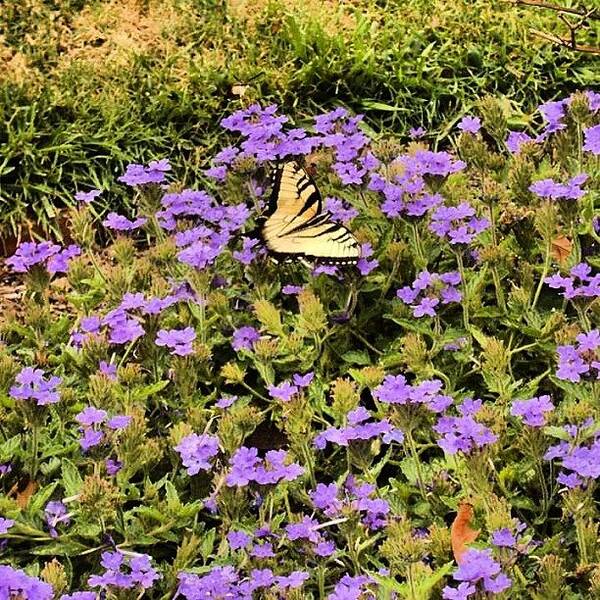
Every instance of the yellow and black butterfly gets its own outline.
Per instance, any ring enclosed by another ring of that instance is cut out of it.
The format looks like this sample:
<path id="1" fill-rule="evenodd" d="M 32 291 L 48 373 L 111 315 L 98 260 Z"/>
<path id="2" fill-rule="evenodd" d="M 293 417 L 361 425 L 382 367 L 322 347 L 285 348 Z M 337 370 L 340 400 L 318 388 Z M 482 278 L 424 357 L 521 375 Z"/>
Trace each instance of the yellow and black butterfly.
<path id="1" fill-rule="evenodd" d="M 278 164 L 273 179 L 273 186 L 265 219 L 260 230 L 261 236 L 271 254 L 278 258 L 290 258 L 297 257 L 332 264 L 355 264 L 361 256 L 361 249 L 357 240 L 347 228 L 333 221 L 330 214 L 323 210 L 323 201 L 314 181 L 305 169 L 295 160 Z"/>

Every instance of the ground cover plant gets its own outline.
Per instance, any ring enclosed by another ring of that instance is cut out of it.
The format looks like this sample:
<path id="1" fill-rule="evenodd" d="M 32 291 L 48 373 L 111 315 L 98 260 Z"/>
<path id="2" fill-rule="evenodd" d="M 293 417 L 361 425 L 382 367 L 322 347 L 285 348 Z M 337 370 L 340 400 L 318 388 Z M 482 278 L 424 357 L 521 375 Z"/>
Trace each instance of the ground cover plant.
<path id="1" fill-rule="evenodd" d="M 361 118 L 341 109 L 316 115 L 310 127 L 299 128 L 274 105 L 251 104 L 222 119 L 221 149 L 212 158 L 204 188 L 184 188 L 166 156 L 128 167 L 108 188 L 74 190 L 66 242 L 36 239 L 21 243 L 4 264 L 20 293 L 4 302 L 0 329 L 0 524 L 3 597 L 36 599 L 151 598 L 411 598 L 589 598 L 599 594 L 598 499 L 599 294 L 597 208 L 600 173 L 600 95 L 587 90 L 542 105 L 530 130 L 509 130 L 505 104 L 488 96 L 458 122 L 446 152 L 430 149 L 431 133 L 416 127 L 408 144 L 364 130 Z M 272 264 L 256 234 L 275 161 L 300 157 L 314 175 L 334 218 L 349 225 L 363 246 L 357 266 Z M 121 185 L 129 191 L 132 211 L 98 216 L 99 203 Z"/>
<path id="2" fill-rule="evenodd" d="M 486 93 L 497 93 L 515 106 L 514 125 L 530 124 L 536 104 L 597 83 L 596 56 L 573 52 L 531 37 L 530 28 L 568 36 L 565 24 L 552 12 L 485 0 L 411 0 L 407 2 L 364 0 L 348 3 L 311 1 L 229 0 L 221 3 L 210 0 L 4 0 L 0 5 L 0 231 L 4 235 L 38 227 L 59 235 L 56 212 L 72 202 L 72 190 L 82 186 L 107 187 L 129 162 L 144 162 L 166 154 L 188 185 L 197 180 L 220 141 L 218 121 L 235 108 L 242 90 L 246 99 L 275 102 L 298 123 L 305 124 L 320 110 L 329 110 L 340 103 L 365 116 L 365 122 L 375 131 L 386 129 L 406 137 L 409 128 L 425 122 L 435 138 L 444 141 L 457 122 Z M 117 210 L 129 197 L 119 191 L 99 200 L 98 208 Z M 596 20 L 577 37 L 582 44 L 597 44 L 600 22 Z"/>

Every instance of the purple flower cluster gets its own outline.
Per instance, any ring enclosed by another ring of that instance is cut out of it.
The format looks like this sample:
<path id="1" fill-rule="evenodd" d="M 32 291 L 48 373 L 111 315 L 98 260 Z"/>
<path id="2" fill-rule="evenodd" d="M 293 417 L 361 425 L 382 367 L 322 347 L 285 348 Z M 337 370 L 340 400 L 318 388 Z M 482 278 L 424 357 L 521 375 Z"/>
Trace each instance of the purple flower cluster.
<path id="1" fill-rule="evenodd" d="M 369 138 L 361 132 L 358 126 L 362 119 L 362 114 L 351 117 L 346 109 L 340 107 L 330 112 L 316 116 L 314 130 L 322 136 L 317 139 L 319 145 L 333 150 L 334 156 L 333 170 L 340 178 L 344 185 L 353 184 L 360 185 L 367 174 L 379 166 L 379 161 L 366 149 L 369 143 Z"/>
<path id="2" fill-rule="evenodd" d="M 600 155 L 600 124 L 592 127 L 586 128 L 584 131 L 584 139 L 583 150 L 591 153 L 597 156 Z"/>
<path id="3" fill-rule="evenodd" d="M 80 191 L 75 194 L 75 199 L 79 202 L 86 204 L 90 203 L 97 197 L 102 194 L 102 191 L 97 189 L 93 189 L 86 192 Z"/>
<path id="4" fill-rule="evenodd" d="M 7 265 L 11 266 L 13 271 L 22 273 L 27 272 L 35 265 L 40 265 L 45 266 L 46 270 L 51 274 L 67 272 L 69 263 L 72 258 L 81 254 L 81 250 L 78 246 L 73 244 L 63 249 L 59 245 L 46 241 L 38 243 L 32 242 L 23 242 L 17 248 L 15 254 L 10 257 L 5 261 Z"/>
<path id="5" fill-rule="evenodd" d="M 163 346 L 167 347 L 172 355 L 185 356 L 193 353 L 192 343 L 196 338 L 196 333 L 193 327 L 187 327 L 183 329 L 174 329 L 168 330 L 162 329 L 157 332 L 157 336 L 155 342 L 156 346 Z"/>
<path id="6" fill-rule="evenodd" d="M 357 268 L 361 275 L 366 276 L 372 271 L 379 266 L 379 262 L 377 259 L 367 260 L 372 256 L 373 252 L 372 247 L 370 243 L 365 243 L 361 245 L 360 257 L 356 265 Z"/>
<path id="7" fill-rule="evenodd" d="M 389 180 L 374 172 L 370 178 L 368 189 L 382 194 L 385 199 L 381 206 L 382 211 L 388 218 L 395 218 L 404 215 L 411 217 L 420 217 L 444 202 L 441 194 L 432 194 L 427 191 L 425 177 L 429 175 L 443 177 L 465 168 L 465 163 L 453 159 L 451 155 L 445 152 L 435 152 L 427 150 L 419 150 L 415 153 L 402 155 L 392 162 L 389 168 L 393 171 L 401 170 Z"/>
<path id="8" fill-rule="evenodd" d="M 179 586 L 174 600 L 182 596 L 187 600 L 204 600 L 209 598 L 213 600 L 251 600 L 255 597 L 254 593 L 262 589 L 269 589 L 275 587 L 283 594 L 287 590 L 300 588 L 309 577 L 308 573 L 304 571 L 295 571 L 287 575 L 274 575 L 271 569 L 253 569 L 247 578 L 242 577 L 233 566 L 214 566 L 208 573 L 201 575 L 182 572 L 179 575 Z"/>
<path id="9" fill-rule="evenodd" d="M 438 379 L 426 380 L 416 385 L 411 385 L 407 383 L 406 378 L 402 375 L 387 375 L 381 385 L 373 390 L 373 397 L 380 402 L 391 404 L 421 404 L 431 411 L 436 413 L 440 413 L 447 409 L 453 402 L 451 397 L 440 393 L 444 384 Z"/>
<path id="10" fill-rule="evenodd" d="M 264 248 L 260 246 L 260 240 L 253 238 L 242 237 L 242 251 L 237 250 L 232 253 L 234 259 L 235 259 L 244 265 L 249 265 L 254 261 L 262 254 L 266 252 Z"/>
<path id="11" fill-rule="evenodd" d="M 108 228 L 118 231 L 131 231 L 139 228 L 145 224 L 149 220 L 145 217 L 139 217 L 133 220 L 131 220 L 126 217 L 111 211 L 103 221 L 103 225 Z"/>
<path id="12" fill-rule="evenodd" d="M 554 289 L 562 289 L 562 294 L 564 298 L 571 299 L 579 297 L 592 298 L 600 296 L 600 274 L 591 275 L 591 267 L 586 263 L 580 263 L 569 269 L 570 277 L 564 277 L 558 274 L 548 277 L 544 280 L 547 285 Z"/>
<path id="13" fill-rule="evenodd" d="M 288 461 L 288 453 L 283 450 L 273 450 L 266 452 L 265 459 L 260 459 L 256 448 L 241 446 L 229 460 L 231 468 L 226 478 L 226 482 L 229 487 L 242 487 L 247 485 L 251 482 L 255 482 L 261 485 L 268 485 L 275 484 L 281 481 L 292 481 L 304 473 L 304 468 L 298 464 Z"/>
<path id="14" fill-rule="evenodd" d="M 350 206 L 341 199 L 333 197 L 327 197 L 325 200 L 325 210 L 330 213 L 332 220 L 339 223 L 346 223 L 358 216 L 359 212 L 354 207 Z"/>
<path id="15" fill-rule="evenodd" d="M 521 417 L 524 423 L 529 426 L 538 428 L 546 425 L 546 415 L 554 410 L 554 406 L 549 395 L 542 395 L 544 396 L 535 397 L 528 400 L 518 400 L 513 402 L 511 409 L 511 415 Z"/>
<path id="16" fill-rule="evenodd" d="M 68 525 L 70 521 L 70 517 L 66 505 L 60 501 L 49 501 L 44 510 L 45 520 L 51 536 L 54 538 L 58 537 L 58 532 L 56 528 L 59 523 L 62 523 Z"/>
<path id="17" fill-rule="evenodd" d="M 373 417 L 370 412 L 364 407 L 358 407 L 348 413 L 347 418 L 348 424 L 344 427 L 337 428 L 331 427 L 320 433 L 314 439 L 314 446 L 318 449 L 324 449 L 328 442 L 342 446 L 347 446 L 353 441 L 362 440 L 360 441 L 369 440 L 381 436 L 384 443 L 388 444 L 394 441 L 400 443 L 404 440 L 403 432 L 392 426 L 388 419 L 367 421 Z"/>
<path id="18" fill-rule="evenodd" d="M 481 121 L 479 117 L 465 116 L 460 121 L 457 126 L 458 129 L 465 133 L 475 134 L 478 133 L 481 128 Z"/>
<path id="19" fill-rule="evenodd" d="M 537 143 L 541 141 L 540 139 L 535 139 L 523 132 L 510 131 L 507 139 L 505 143 L 509 151 L 513 154 L 519 154 L 520 151 L 523 144 L 530 143 Z"/>
<path id="20" fill-rule="evenodd" d="M 360 514 L 361 522 L 372 530 L 380 529 L 387 524 L 387 516 L 390 510 L 389 504 L 381 498 L 373 497 L 377 490 L 374 485 L 365 483 L 357 484 L 354 477 L 350 474 L 341 488 L 335 483 L 327 484 L 319 483 L 309 494 L 314 507 L 322 511 L 328 518 L 335 518 L 352 512 Z"/>
<path id="21" fill-rule="evenodd" d="M 31 367 L 24 367 L 15 379 L 16 384 L 9 389 L 9 394 L 12 398 L 20 400 L 34 400 L 38 406 L 42 406 L 57 403 L 60 399 L 60 395 L 56 388 L 61 384 L 62 378 L 55 376 L 51 376 L 47 379 L 44 379 L 44 371 L 41 369 L 35 369 Z"/>
<path id="22" fill-rule="evenodd" d="M 9 519 L 1 517 L 0 518 L 0 535 L 3 535 L 7 533 L 9 529 L 13 527 L 15 523 L 14 519 Z"/>
<path id="23" fill-rule="evenodd" d="M 311 383 L 314 376 L 314 372 L 310 372 L 304 375 L 298 374 L 293 374 L 293 384 L 288 381 L 283 382 L 277 386 L 269 385 L 268 390 L 271 397 L 286 402 L 290 401 L 295 394 L 298 394 L 301 389 L 307 387 Z"/>
<path id="24" fill-rule="evenodd" d="M 458 407 L 461 416 L 441 416 L 434 427 L 435 431 L 441 436 L 436 443 L 448 454 L 455 454 L 459 451 L 466 454 L 477 448 L 481 448 L 497 441 L 498 437 L 488 428 L 475 420 L 474 416 L 480 411 L 482 404 L 481 400 L 466 399 Z"/>
<path id="25" fill-rule="evenodd" d="M 374 586 L 375 580 L 369 576 L 363 575 L 356 576 L 344 575 L 335 586 L 333 592 L 327 596 L 327 600 L 374 600 L 377 596 L 366 586 Z"/>
<path id="26" fill-rule="evenodd" d="M 76 415 L 75 419 L 81 426 L 79 431 L 83 434 L 79 441 L 81 448 L 86 451 L 100 444 L 105 438 L 107 431 L 117 431 L 128 427 L 132 420 L 132 416 L 120 415 L 116 415 L 111 418 L 108 417 L 107 411 L 89 406 Z"/>
<path id="27" fill-rule="evenodd" d="M 317 520 L 308 516 L 304 515 L 301 521 L 287 524 L 285 528 L 287 538 L 291 541 L 306 540 L 309 544 L 309 548 L 316 555 L 322 557 L 328 557 L 335 553 L 336 547 L 332 541 L 326 539 L 325 535 L 318 529 L 322 526 Z"/>
<path id="28" fill-rule="evenodd" d="M 541 198 L 552 199 L 568 199 L 577 200 L 584 196 L 586 192 L 581 187 L 587 180 L 589 176 L 585 173 L 581 173 L 571 178 L 564 184 L 558 183 L 551 179 L 545 179 L 536 181 L 529 186 L 529 190 Z"/>
<path id="29" fill-rule="evenodd" d="M 598 354 L 598 350 L 600 347 L 600 331 L 595 329 L 587 333 L 582 333 L 576 336 L 576 345 L 562 345 L 557 347 L 558 361 L 558 368 L 556 375 L 559 379 L 566 380 L 577 383 L 583 378 L 588 379 L 596 379 L 600 378 L 600 360 Z"/>
<path id="30" fill-rule="evenodd" d="M 29 576 L 23 570 L 17 570 L 5 565 L 0 565 L 0 598 L 9 600 L 21 598 L 25 600 L 51 600 L 54 596 L 52 586 L 34 577 Z"/>
<path id="31" fill-rule="evenodd" d="M 219 451 L 219 441 L 218 437 L 207 434 L 200 434 L 192 433 L 182 438 L 180 442 L 174 449 L 180 454 L 183 464 L 186 468 L 189 475 L 195 475 L 201 470 L 209 470 L 211 467 L 210 459 L 215 457 Z"/>
<path id="32" fill-rule="evenodd" d="M 458 568 L 453 575 L 455 581 L 461 582 L 457 588 L 446 586 L 443 590 L 443 598 L 447 600 L 465 600 L 479 591 L 496 594 L 508 589 L 512 584 L 511 579 L 502 572 L 500 564 L 494 560 L 490 549 L 481 550 L 470 548 L 464 552 Z"/>
<path id="33" fill-rule="evenodd" d="M 198 298 L 189 288 L 188 284 L 183 284 L 174 288 L 173 292 L 162 298 L 152 297 L 148 299 L 141 293 L 126 293 L 123 297 L 121 303 L 114 309 L 110 311 L 103 317 L 92 315 L 82 318 L 79 329 L 71 333 L 71 343 L 79 348 L 93 336 L 100 334 L 103 328 L 108 329 L 108 341 L 113 344 L 122 344 L 135 341 L 145 333 L 138 317 L 131 313 L 138 310 L 142 315 L 156 315 L 177 303 L 183 301 L 189 301 L 198 302 Z"/>
<path id="34" fill-rule="evenodd" d="M 140 185 L 149 184 L 159 184 L 164 182 L 166 176 L 166 172 L 170 171 L 171 169 L 168 159 L 162 159 L 157 161 L 152 161 L 146 166 L 140 164 L 134 163 L 127 165 L 125 174 L 119 177 L 118 181 L 122 182 L 129 186 L 135 187 Z"/>
<path id="35" fill-rule="evenodd" d="M 247 158 L 251 157 L 260 164 L 266 161 L 280 159 L 292 155 L 305 155 L 310 153 L 319 142 L 302 128 L 295 128 L 284 131 L 284 126 L 288 121 L 287 116 L 277 115 L 277 105 L 270 105 L 264 108 L 257 104 L 253 104 L 249 107 L 235 112 L 221 121 L 222 127 L 230 131 L 240 133 L 243 139 L 239 148 L 229 148 L 219 154 L 215 159 L 215 164 L 222 166 L 230 166 L 235 159 Z"/>
<path id="36" fill-rule="evenodd" d="M 151 566 L 151 557 L 145 554 L 126 554 L 120 551 L 113 552 L 103 552 L 101 556 L 101 565 L 106 569 L 102 575 L 93 575 L 88 580 L 88 586 L 93 587 L 128 589 L 141 588 L 145 590 L 151 588 L 156 580 L 160 579 L 160 574 Z"/>
<path id="37" fill-rule="evenodd" d="M 440 304 L 445 305 L 462 300 L 462 294 L 456 287 L 461 281 L 460 272 L 451 272 L 440 274 L 423 271 L 417 275 L 412 285 L 398 289 L 396 295 L 401 301 L 412 308 L 413 316 L 418 318 L 427 315 L 432 317 L 436 315 L 436 307 Z"/>
<path id="38" fill-rule="evenodd" d="M 448 241 L 451 245 L 471 243 L 475 237 L 488 228 L 490 224 L 488 218 L 477 218 L 475 215 L 475 210 L 468 202 L 464 202 L 455 207 L 440 206 L 434 211 L 429 228 L 442 239 Z"/>
<path id="39" fill-rule="evenodd" d="M 566 441 L 564 440 L 549 448 L 544 456 L 545 460 L 561 459 L 563 470 L 557 475 L 557 482 L 569 488 L 579 487 L 591 479 L 597 480 L 600 476 L 600 432 L 589 432 L 594 423 L 592 417 L 579 426 L 567 425 L 562 428 L 570 439 Z M 588 438 L 592 435 L 591 440 L 577 443 L 577 438 Z"/>
<path id="40" fill-rule="evenodd" d="M 254 327 L 248 326 L 244 326 L 234 330 L 232 338 L 232 348 L 236 351 L 243 349 L 252 350 L 255 342 L 260 339 L 260 334 Z"/>

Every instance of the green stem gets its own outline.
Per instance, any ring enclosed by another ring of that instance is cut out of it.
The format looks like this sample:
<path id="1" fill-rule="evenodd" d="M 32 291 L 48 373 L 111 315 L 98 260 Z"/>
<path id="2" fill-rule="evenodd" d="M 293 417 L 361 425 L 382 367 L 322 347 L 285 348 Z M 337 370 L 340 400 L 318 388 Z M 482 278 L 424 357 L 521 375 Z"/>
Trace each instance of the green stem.
<path id="1" fill-rule="evenodd" d="M 462 283 L 463 293 L 462 305 L 463 309 L 463 318 L 465 329 L 469 332 L 469 300 L 467 294 L 467 288 L 464 264 L 463 259 L 462 253 L 459 249 L 455 253 L 457 260 L 458 267 L 460 274 Z"/>
<path id="2" fill-rule="evenodd" d="M 544 254 L 544 265 L 541 277 L 538 284 L 533 300 L 531 307 L 532 310 L 535 309 L 544 284 L 544 280 L 546 279 L 549 269 L 551 261 L 551 240 L 549 237 L 546 241 L 546 244 Z"/>
<path id="3" fill-rule="evenodd" d="M 414 439 L 412 435 L 412 429 L 407 429 L 405 433 L 405 437 L 409 453 L 413 459 L 415 466 L 417 484 L 421 495 L 424 500 L 427 500 L 427 495 L 426 490 L 423 479 L 420 462 L 420 457 L 419 457 Z"/>
<path id="4" fill-rule="evenodd" d="M 503 313 L 506 313 L 506 306 L 504 296 L 504 292 L 502 287 L 500 278 L 498 272 L 497 267 L 494 262 L 492 265 L 492 274 L 496 295 L 497 302 L 499 307 Z M 491 228 L 492 242 L 495 249 L 499 248 L 498 247 L 495 216 L 492 204 L 488 204 L 489 209 Z"/>
<path id="5" fill-rule="evenodd" d="M 32 422 L 31 448 L 31 457 L 32 461 L 31 474 L 31 479 L 35 480 L 37 474 L 38 466 L 39 437 L 39 428 L 37 422 Z"/>
<path id="6" fill-rule="evenodd" d="M 417 265 L 419 270 L 427 267 L 427 260 L 425 256 L 419 231 L 418 227 L 416 223 L 411 221 L 410 224 L 412 231 L 413 235 L 413 239 L 418 265 Z"/>

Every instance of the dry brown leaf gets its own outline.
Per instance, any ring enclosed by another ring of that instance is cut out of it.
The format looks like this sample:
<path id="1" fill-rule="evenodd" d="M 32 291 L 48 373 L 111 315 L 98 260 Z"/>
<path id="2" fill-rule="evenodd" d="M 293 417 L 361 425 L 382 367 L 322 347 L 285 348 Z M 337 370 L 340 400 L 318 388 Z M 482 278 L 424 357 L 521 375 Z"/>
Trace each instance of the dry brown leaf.
<path id="1" fill-rule="evenodd" d="M 33 494 L 36 492 L 39 486 L 34 480 L 29 480 L 25 488 L 20 491 L 16 491 L 15 499 L 17 504 L 20 508 L 25 508 Z"/>
<path id="2" fill-rule="evenodd" d="M 563 236 L 559 236 L 551 241 L 551 255 L 562 265 L 570 255 L 572 247 L 572 242 L 567 237 Z"/>
<path id="3" fill-rule="evenodd" d="M 473 506 L 467 502 L 460 502 L 457 514 L 451 527 L 451 542 L 453 553 L 457 563 L 460 563 L 462 556 L 467 549 L 467 545 L 473 542 L 478 536 L 480 531 L 471 528 L 471 521 L 473 517 Z"/>

